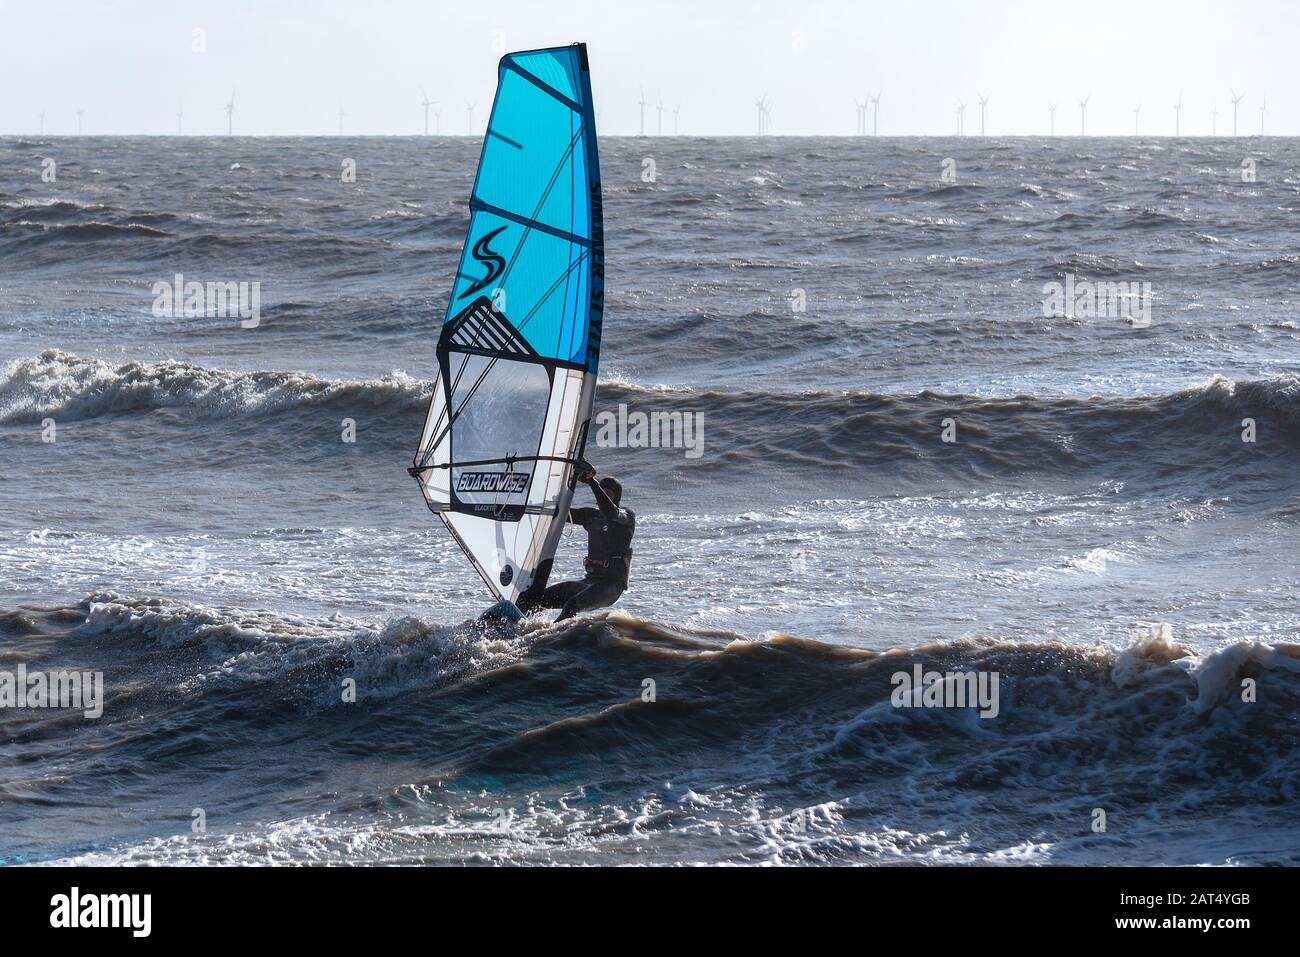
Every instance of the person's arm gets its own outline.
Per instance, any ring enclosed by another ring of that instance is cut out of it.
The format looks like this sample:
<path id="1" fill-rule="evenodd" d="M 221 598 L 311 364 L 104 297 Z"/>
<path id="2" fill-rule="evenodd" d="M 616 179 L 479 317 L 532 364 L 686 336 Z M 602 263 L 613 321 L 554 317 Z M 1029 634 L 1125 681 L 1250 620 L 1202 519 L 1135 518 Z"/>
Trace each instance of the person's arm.
<path id="1" fill-rule="evenodd" d="M 568 523 L 584 527 L 597 514 L 597 510 L 590 508 L 570 508 L 568 515 Z"/>
<path id="2" fill-rule="evenodd" d="M 628 520 L 628 513 L 615 504 L 593 476 L 586 481 L 596 499 L 598 508 L 602 516 L 606 521 L 621 524 L 626 524 Z"/>
<path id="3" fill-rule="evenodd" d="M 597 481 L 594 467 L 584 460 L 578 460 L 575 476 L 576 480 L 588 485 L 597 501 L 597 506 L 600 514 L 606 521 L 625 525 L 630 519 L 628 514 L 616 505 Z"/>

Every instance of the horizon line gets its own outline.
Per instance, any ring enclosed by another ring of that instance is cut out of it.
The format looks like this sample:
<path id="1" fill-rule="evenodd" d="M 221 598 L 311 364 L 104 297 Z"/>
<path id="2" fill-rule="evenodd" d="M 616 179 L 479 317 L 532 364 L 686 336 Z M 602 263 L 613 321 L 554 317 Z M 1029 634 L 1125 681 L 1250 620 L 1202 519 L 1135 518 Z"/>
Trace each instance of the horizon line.
<path id="1" fill-rule="evenodd" d="M 949 139 L 978 140 L 1023 138 L 1072 140 L 1091 139 L 1155 139 L 1184 140 L 1207 139 L 1235 140 L 1258 139 L 1300 139 L 1300 133 L 1192 134 L 1154 133 L 1073 134 L 1027 133 L 984 134 L 914 133 L 869 135 L 842 133 L 741 133 L 657 134 L 602 133 L 597 130 L 597 137 L 640 140 L 701 139 L 764 139 L 777 138 L 798 139 L 831 138 L 869 141 L 883 139 Z M 335 139 L 468 139 L 481 140 L 487 134 L 362 133 L 264 133 L 242 134 L 212 133 L 64 133 L 55 134 L 26 132 L 22 133 L 0 133 L 0 139 L 32 138 L 43 139 L 145 138 L 156 139 L 262 139 L 285 138 Z"/>

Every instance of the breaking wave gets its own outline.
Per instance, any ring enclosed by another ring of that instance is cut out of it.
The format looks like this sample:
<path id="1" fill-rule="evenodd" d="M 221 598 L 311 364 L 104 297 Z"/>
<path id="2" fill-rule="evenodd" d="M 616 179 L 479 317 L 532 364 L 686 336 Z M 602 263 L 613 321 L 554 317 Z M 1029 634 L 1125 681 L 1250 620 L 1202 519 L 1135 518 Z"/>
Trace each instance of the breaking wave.
<path id="1" fill-rule="evenodd" d="M 828 477 L 857 475 L 864 469 L 920 480 L 938 473 L 972 476 L 1094 473 L 1153 486 L 1195 475 L 1235 474 L 1279 478 L 1288 487 L 1294 484 L 1294 459 L 1300 451 L 1300 379 L 1289 375 L 1238 383 L 1219 375 L 1195 388 L 1160 396 L 1071 398 L 1024 395 L 995 398 L 924 391 L 911 396 L 839 391 L 784 392 L 703 390 L 612 382 L 598 388 L 596 427 L 630 414 L 661 413 L 659 429 L 674 416 L 696 415 L 705 454 L 690 465 L 700 474 L 744 465 L 755 468 L 815 468 Z M 319 410 L 368 415 L 385 447 L 406 453 L 432 384 L 399 372 L 364 381 L 324 379 L 301 371 L 234 372 L 208 369 L 184 362 L 110 362 L 51 350 L 13 364 L 0 377 L 0 423 L 36 423 L 47 417 L 70 420 L 171 410 L 195 428 L 224 423 L 246 431 L 248 448 L 283 455 L 282 430 L 271 428 L 275 415 L 311 415 L 314 428 Z M 1246 419 L 1253 420 L 1257 442 L 1241 442 Z"/>
<path id="2" fill-rule="evenodd" d="M 236 418 L 262 415 L 337 402 L 359 402 L 391 409 L 406 409 L 427 401 L 429 385 L 399 373 L 368 381 L 329 381 L 303 372 L 235 372 L 211 370 L 183 362 L 129 362 L 117 364 L 51 349 L 32 359 L 16 361 L 0 377 L 0 423 L 37 421 L 48 416 L 76 420 L 108 415 L 179 408 L 205 418 Z"/>
<path id="3" fill-rule="evenodd" d="M 0 617 L 10 647 L 54 641 L 71 657 L 106 672 L 108 737 L 95 744 L 60 716 L 27 724 L 11 739 L 22 762 L 57 749 L 89 770 L 41 788 L 40 800 L 67 800 L 147 761 L 150 793 L 219 772 L 247 773 L 249 801 L 376 753 L 414 778 L 377 782 L 326 815 L 252 831 L 241 821 L 225 845 L 174 838 L 138 846 L 142 859 L 213 863 L 245 860 L 252 840 L 270 860 L 343 859 L 358 827 L 371 831 L 381 860 L 552 860 L 606 841 L 678 845 L 702 827 L 736 835 L 737 861 L 845 863 L 887 861 L 1105 861 L 1110 846 L 1123 846 L 1126 862 L 1203 860 L 1206 846 L 1167 838 L 1172 827 L 1190 836 L 1240 818 L 1254 821 L 1253 844 L 1237 834 L 1235 860 L 1296 863 L 1297 848 L 1270 845 L 1262 822 L 1289 815 L 1300 793 L 1300 735 L 1291 718 L 1300 707 L 1300 646 L 1238 642 L 1198 654 L 1158 627 L 1112 647 L 974 637 L 883 651 L 845 647 L 774 633 L 758 637 L 683 628 L 615 611 L 559 625 L 529 622 L 519 634 L 486 634 L 470 623 L 444 624 L 408 616 L 380 623 L 298 619 L 102 593 L 71 609 L 25 609 Z M 973 671 L 999 675 L 997 714 L 982 718 L 976 708 L 899 708 L 891 700 L 896 676 L 916 667 L 952 676 Z M 507 801 L 526 806 L 512 841 L 495 845 L 491 830 L 465 824 Z M 76 859 L 130 861 L 136 850 L 68 851 Z M 37 798 L 0 780 L 0 808 Z M 1113 838 L 1090 831 L 1096 807 L 1111 809 Z M 355 681 L 355 703 L 338 694 L 346 678 Z M 145 785 L 126 778 L 116 801 Z"/>

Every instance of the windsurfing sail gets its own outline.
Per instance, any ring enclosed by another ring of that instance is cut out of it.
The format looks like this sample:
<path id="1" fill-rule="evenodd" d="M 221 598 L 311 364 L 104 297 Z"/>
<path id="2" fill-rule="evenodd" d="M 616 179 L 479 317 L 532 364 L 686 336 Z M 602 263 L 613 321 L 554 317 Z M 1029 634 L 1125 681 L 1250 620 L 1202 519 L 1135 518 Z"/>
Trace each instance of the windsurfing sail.
<path id="1" fill-rule="evenodd" d="M 497 599 L 512 601 L 531 586 L 545 586 L 573 493 L 573 463 L 583 455 L 594 397 L 602 323 L 604 272 L 601 188 L 586 46 L 579 45 L 507 54 L 499 63 L 498 84 L 470 202 L 470 224 L 436 349 L 438 369 L 430 404 L 411 472 L 427 500 Z"/>

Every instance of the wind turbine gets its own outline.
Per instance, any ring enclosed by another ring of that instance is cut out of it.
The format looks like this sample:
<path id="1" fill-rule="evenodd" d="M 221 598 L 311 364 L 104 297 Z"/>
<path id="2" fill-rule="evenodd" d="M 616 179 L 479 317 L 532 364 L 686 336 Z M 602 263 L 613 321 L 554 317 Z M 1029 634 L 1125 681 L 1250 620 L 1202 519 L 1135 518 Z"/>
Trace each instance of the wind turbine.
<path id="1" fill-rule="evenodd" d="M 1057 103 L 1054 102 L 1049 105 L 1050 123 L 1050 131 L 1049 135 L 1054 136 L 1055 113 L 1057 108 Z"/>
<path id="2" fill-rule="evenodd" d="M 233 115 L 235 99 L 235 92 L 232 88 L 232 95 L 226 107 L 227 120 L 228 124 L 228 129 L 227 136 L 233 135 Z"/>
<path id="3" fill-rule="evenodd" d="M 878 136 L 878 115 L 879 105 L 883 90 L 880 90 L 876 96 L 871 98 L 873 109 L 873 136 Z"/>
<path id="4" fill-rule="evenodd" d="M 967 104 L 964 102 L 959 101 L 959 104 L 955 112 L 958 120 L 958 136 L 964 136 L 964 114 Z"/>
<path id="5" fill-rule="evenodd" d="M 435 128 L 435 136 L 440 135 L 440 120 L 441 110 L 434 110 Z"/>
<path id="6" fill-rule="evenodd" d="M 985 127 L 986 107 L 992 95 L 986 95 L 978 98 L 980 107 L 981 119 L 980 133 L 981 137 L 986 136 Z"/>
<path id="7" fill-rule="evenodd" d="M 639 136 L 645 136 L 645 126 L 644 122 L 645 114 L 645 109 L 648 104 L 644 97 L 644 92 L 642 88 L 641 97 L 638 103 L 640 110 L 640 127 Z"/>
<path id="8" fill-rule="evenodd" d="M 662 130 L 663 106 L 662 99 L 660 96 L 657 106 L 657 135 L 662 136 Z"/>
<path id="9" fill-rule="evenodd" d="M 178 106 L 178 110 L 176 114 L 177 124 L 177 134 L 178 136 L 183 134 L 183 106 Z"/>
<path id="10" fill-rule="evenodd" d="M 468 101 L 466 101 L 466 107 L 468 115 L 469 134 L 472 135 L 474 131 L 473 118 L 473 113 L 475 108 L 475 104 Z"/>
<path id="11" fill-rule="evenodd" d="M 82 133 L 82 122 L 84 110 L 79 109 L 77 112 L 77 133 L 79 137 Z"/>
<path id="12" fill-rule="evenodd" d="M 855 102 L 856 114 L 856 128 L 855 133 L 860 136 L 865 134 L 867 102 L 859 103 Z"/>
<path id="13" fill-rule="evenodd" d="M 427 96 L 427 92 L 421 87 L 422 97 L 422 104 L 424 112 L 424 135 L 429 136 L 429 107 L 437 105 L 436 101 L 431 101 Z"/>
<path id="14" fill-rule="evenodd" d="M 1260 136 L 1264 136 L 1265 126 L 1266 98 L 1265 96 L 1260 107 L 1259 106 L 1260 118 Z"/>
<path id="15" fill-rule="evenodd" d="M 674 107 L 672 111 L 673 115 L 673 132 L 674 136 L 678 135 L 678 130 L 679 126 L 678 121 L 679 119 L 680 105 Z"/>
<path id="16" fill-rule="evenodd" d="M 1180 93 L 1179 101 L 1174 105 L 1175 117 L 1175 135 L 1176 137 L 1180 136 L 1180 125 L 1182 101 L 1182 94 Z"/>
<path id="17" fill-rule="evenodd" d="M 766 109 L 765 96 L 756 100 L 755 103 L 758 113 L 758 135 L 763 135 L 766 127 Z"/>
<path id="18" fill-rule="evenodd" d="M 1141 103 L 1140 101 L 1134 111 L 1135 119 L 1135 136 L 1140 135 L 1139 128 L 1141 107 Z"/>
<path id="19" fill-rule="evenodd" d="M 1217 134 L 1217 100 L 1212 105 L 1212 136 Z"/>
<path id="20" fill-rule="evenodd" d="M 338 133 L 341 137 L 343 134 L 343 120 L 346 114 L 340 105 L 338 112 Z"/>
<path id="21" fill-rule="evenodd" d="M 1086 111 L 1090 97 L 1090 93 L 1089 96 L 1079 101 L 1079 104 L 1081 112 L 1081 137 L 1086 135 Z"/>
<path id="22" fill-rule="evenodd" d="M 1244 99 L 1244 94 L 1238 96 L 1233 89 L 1232 94 L 1232 100 L 1234 109 L 1233 130 L 1233 135 L 1235 138 L 1238 134 L 1238 110 L 1241 100 Z"/>

